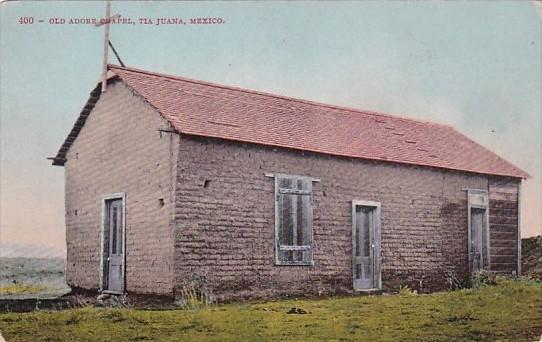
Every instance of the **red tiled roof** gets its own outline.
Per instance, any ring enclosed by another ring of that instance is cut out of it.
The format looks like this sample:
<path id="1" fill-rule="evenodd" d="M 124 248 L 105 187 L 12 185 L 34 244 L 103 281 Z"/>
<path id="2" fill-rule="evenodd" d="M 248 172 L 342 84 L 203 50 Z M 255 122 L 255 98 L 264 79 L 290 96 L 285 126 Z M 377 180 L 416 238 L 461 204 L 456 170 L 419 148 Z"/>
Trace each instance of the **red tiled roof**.
<path id="1" fill-rule="evenodd" d="M 179 133 L 289 148 L 332 155 L 426 166 L 486 174 L 525 178 L 529 175 L 447 125 L 424 122 L 366 111 L 341 107 L 204 82 L 129 68 L 110 65 L 109 69 L 121 79 L 127 86 L 147 100 Z"/>

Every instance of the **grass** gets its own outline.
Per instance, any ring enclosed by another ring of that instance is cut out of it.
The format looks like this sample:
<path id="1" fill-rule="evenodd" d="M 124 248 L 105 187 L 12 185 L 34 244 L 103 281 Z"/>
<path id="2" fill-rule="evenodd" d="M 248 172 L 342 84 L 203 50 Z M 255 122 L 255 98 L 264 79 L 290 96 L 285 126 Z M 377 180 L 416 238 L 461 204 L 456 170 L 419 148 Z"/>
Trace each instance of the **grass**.
<path id="1" fill-rule="evenodd" d="M 0 285 L 0 296 L 19 294 L 33 294 L 43 292 L 48 290 L 47 286 L 31 284 L 26 284 L 16 283 L 18 284 L 4 285 Z"/>
<path id="2" fill-rule="evenodd" d="M 526 341 L 538 340 L 542 332 L 542 283 L 533 281 L 500 279 L 497 286 L 482 285 L 478 290 L 471 289 L 425 295 L 418 295 L 404 290 L 402 295 L 341 297 L 318 300 L 289 300 L 273 302 L 223 305 L 195 310 L 146 311 L 130 309 L 86 308 L 54 312 L 37 312 L 20 314 L 10 313 L 0 314 L 0 331 L 8 341 L 242 341 L 401 341 L 493 341 L 497 340 Z"/>

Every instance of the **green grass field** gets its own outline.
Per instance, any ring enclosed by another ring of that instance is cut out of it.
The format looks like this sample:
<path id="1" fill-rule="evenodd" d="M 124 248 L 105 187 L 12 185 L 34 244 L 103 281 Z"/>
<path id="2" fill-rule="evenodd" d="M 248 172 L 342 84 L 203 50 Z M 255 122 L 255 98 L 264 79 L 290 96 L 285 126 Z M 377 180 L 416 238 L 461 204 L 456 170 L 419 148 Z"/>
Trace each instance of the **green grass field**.
<path id="1" fill-rule="evenodd" d="M 526 341 L 539 340 L 542 333 L 542 282 L 500 279 L 497 286 L 484 286 L 476 290 L 472 289 L 421 295 L 363 296 L 330 298 L 318 300 L 290 300 L 261 303 L 231 304 L 192 310 L 147 311 L 134 309 L 86 308 L 54 312 L 39 312 L 18 314 L 10 313 L 0 314 L 0 330 L 7 341 L 227 341 L 377 341 L 493 341 L 497 340 Z M 305 310 L 306 314 L 288 314 L 293 307 Z"/>
<path id="2" fill-rule="evenodd" d="M 22 284 L 14 284 L 10 285 L 0 285 L 0 298 L 8 295 L 31 294 L 41 293 L 42 292 L 47 291 L 47 287 L 42 285 Z"/>

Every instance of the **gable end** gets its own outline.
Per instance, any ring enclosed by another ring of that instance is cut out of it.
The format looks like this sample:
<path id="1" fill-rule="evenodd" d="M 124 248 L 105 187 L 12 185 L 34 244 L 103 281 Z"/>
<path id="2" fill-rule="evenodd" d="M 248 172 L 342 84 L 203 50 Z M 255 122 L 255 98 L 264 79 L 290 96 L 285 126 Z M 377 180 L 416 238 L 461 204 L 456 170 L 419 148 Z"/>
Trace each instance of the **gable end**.
<path id="1" fill-rule="evenodd" d="M 70 132 L 57 153 L 55 157 L 48 159 L 52 159 L 52 165 L 59 166 L 64 166 L 66 160 L 66 156 L 71 146 L 77 137 L 82 128 L 86 122 L 87 118 L 99 99 L 101 95 L 101 82 L 90 92 L 90 96 L 85 105 L 81 111 L 80 114 Z"/>

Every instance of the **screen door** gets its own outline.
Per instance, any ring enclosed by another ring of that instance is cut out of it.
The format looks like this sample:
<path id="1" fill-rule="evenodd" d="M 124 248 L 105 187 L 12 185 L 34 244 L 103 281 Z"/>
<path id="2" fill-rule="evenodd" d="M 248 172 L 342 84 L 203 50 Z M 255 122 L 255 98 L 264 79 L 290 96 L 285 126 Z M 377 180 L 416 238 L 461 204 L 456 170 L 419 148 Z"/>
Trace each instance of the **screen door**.
<path id="1" fill-rule="evenodd" d="M 380 288 L 380 224 L 379 211 L 380 207 L 378 203 L 368 202 L 354 202 L 353 209 L 353 285 L 354 289 L 376 289 Z"/>
<path id="2" fill-rule="evenodd" d="M 105 202 L 104 243 L 104 280 L 103 289 L 115 292 L 124 292 L 124 236 L 123 203 L 123 199 L 112 199 Z"/>

